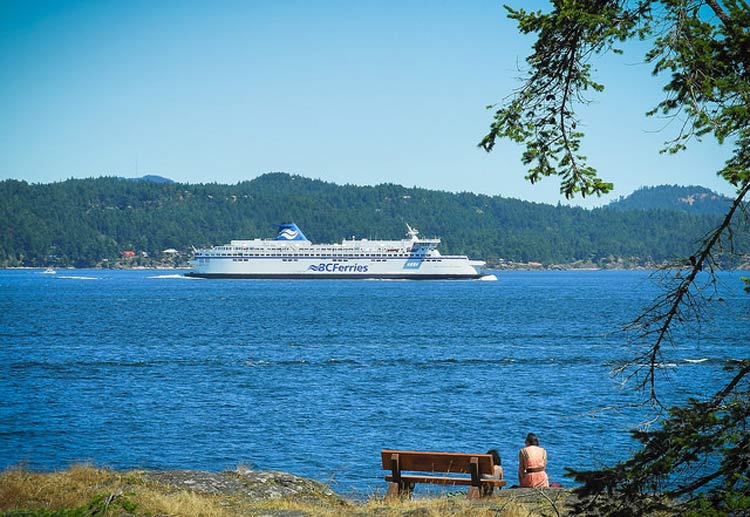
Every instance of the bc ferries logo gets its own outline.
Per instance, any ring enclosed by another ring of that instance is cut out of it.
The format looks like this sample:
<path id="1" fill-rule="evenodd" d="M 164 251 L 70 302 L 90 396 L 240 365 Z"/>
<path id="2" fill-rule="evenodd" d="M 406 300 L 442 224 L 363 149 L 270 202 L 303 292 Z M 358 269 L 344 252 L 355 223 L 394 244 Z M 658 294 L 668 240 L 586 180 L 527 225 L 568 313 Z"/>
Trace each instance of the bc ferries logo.
<path id="1" fill-rule="evenodd" d="M 286 228 L 279 233 L 278 236 L 279 239 L 289 240 L 293 240 L 297 238 L 299 234 L 299 231 Z"/>
<path id="2" fill-rule="evenodd" d="M 345 273 L 349 272 L 354 273 L 365 273 L 369 270 L 369 265 L 348 265 L 333 263 L 322 263 L 320 264 L 308 266 L 308 271 L 319 272 L 332 272 Z"/>
<path id="3" fill-rule="evenodd" d="M 300 229 L 293 223 L 287 223 L 279 226 L 277 235 L 276 240 L 286 240 L 291 241 L 295 240 L 302 241 L 307 240 L 307 239 Z"/>

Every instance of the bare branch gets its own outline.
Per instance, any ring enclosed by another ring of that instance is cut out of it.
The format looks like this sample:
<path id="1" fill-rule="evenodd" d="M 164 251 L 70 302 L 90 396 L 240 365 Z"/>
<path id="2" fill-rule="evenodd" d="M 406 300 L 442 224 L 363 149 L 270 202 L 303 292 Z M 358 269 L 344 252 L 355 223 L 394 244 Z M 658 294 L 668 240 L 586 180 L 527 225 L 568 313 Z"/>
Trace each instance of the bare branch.
<path id="1" fill-rule="evenodd" d="M 687 275 L 681 277 L 676 287 L 661 297 L 632 322 L 625 330 L 639 328 L 639 337 L 644 338 L 653 337 L 654 341 L 648 351 L 613 370 L 616 375 L 628 370 L 633 370 L 626 380 L 641 373 L 644 369 L 648 369 L 645 378 L 638 384 L 639 388 L 649 388 L 649 400 L 658 404 L 658 398 L 656 392 L 656 374 L 661 362 L 661 355 L 663 344 L 671 339 L 671 329 L 675 320 L 683 322 L 683 309 L 687 309 L 698 315 L 701 306 L 691 291 L 695 283 L 697 275 L 707 267 L 713 272 L 713 262 L 712 253 L 715 247 L 720 243 L 720 239 L 725 232 L 731 232 L 731 223 L 737 209 L 743 206 L 743 201 L 750 190 L 750 181 L 746 181 L 739 190 L 731 206 L 720 225 L 710 233 L 698 253 L 690 258 L 690 268 Z M 657 324 L 654 329 L 651 324 Z"/>
<path id="2" fill-rule="evenodd" d="M 723 22 L 725 26 L 730 26 L 731 21 L 728 15 L 718 3 L 716 0 L 706 0 L 706 2 L 711 8 L 717 16 Z"/>

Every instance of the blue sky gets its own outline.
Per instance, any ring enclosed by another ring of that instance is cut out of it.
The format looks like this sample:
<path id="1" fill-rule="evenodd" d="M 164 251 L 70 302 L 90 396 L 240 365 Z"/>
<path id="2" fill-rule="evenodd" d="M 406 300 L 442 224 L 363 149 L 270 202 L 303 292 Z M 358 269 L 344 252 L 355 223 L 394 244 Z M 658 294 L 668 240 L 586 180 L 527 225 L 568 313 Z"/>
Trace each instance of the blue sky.
<path id="1" fill-rule="evenodd" d="M 469 191 L 549 203 L 564 202 L 554 177 L 532 186 L 524 180 L 520 146 L 501 142 L 490 155 L 476 147 L 492 119 L 485 107 L 512 92 L 532 40 L 519 34 L 499 2 L 495 1 L 187 1 L 0 1 L 0 177 L 46 183 L 74 177 L 162 175 L 178 181 L 234 183 L 276 170 L 339 183 L 369 185 L 386 182 L 451 191 Z M 642 48 L 634 47 L 623 56 L 608 56 L 594 65 L 607 88 L 583 113 L 587 137 L 583 149 L 603 177 L 616 184 L 613 196 L 573 201 L 584 206 L 595 206 L 649 184 L 699 184 L 730 195 L 733 189 L 715 175 L 731 150 L 708 139 L 675 156 L 658 155 L 662 142 L 673 136 L 678 124 L 643 116 L 660 98 L 660 80 L 650 77 L 650 67 L 642 63 Z M 511 4 L 546 8 L 546 2 L 507 1 Z"/>

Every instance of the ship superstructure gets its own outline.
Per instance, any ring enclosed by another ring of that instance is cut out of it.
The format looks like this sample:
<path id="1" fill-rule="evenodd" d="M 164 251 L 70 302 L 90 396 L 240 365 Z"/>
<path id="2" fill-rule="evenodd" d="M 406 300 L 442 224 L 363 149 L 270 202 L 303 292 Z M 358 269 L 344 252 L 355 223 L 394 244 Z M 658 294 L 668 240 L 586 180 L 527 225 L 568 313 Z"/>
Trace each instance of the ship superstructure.
<path id="1" fill-rule="evenodd" d="M 399 240 L 344 239 L 340 244 L 313 244 L 294 223 L 280 225 L 276 239 L 232 240 L 229 244 L 196 250 L 194 258 L 191 262 L 193 269 L 187 276 L 206 278 L 273 278 L 328 279 L 363 278 L 400 279 L 468 279 L 482 277 L 481 268 L 485 262 L 472 260 L 465 256 L 442 256 L 436 247 L 442 242 L 438 238 L 428 239 L 420 238 L 417 230 L 407 226 L 406 238 Z"/>

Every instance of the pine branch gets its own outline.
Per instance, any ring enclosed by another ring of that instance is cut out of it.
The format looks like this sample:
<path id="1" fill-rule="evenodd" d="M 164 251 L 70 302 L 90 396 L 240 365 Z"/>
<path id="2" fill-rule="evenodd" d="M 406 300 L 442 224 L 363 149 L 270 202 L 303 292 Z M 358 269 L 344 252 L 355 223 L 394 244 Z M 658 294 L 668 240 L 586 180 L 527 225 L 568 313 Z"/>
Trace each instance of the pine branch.
<path id="1" fill-rule="evenodd" d="M 691 289 L 694 285 L 697 275 L 708 266 L 712 271 L 712 253 L 725 232 L 730 231 L 731 224 L 737 209 L 743 205 L 743 201 L 750 190 L 750 181 L 746 181 L 737 194 L 720 225 L 709 234 L 702 247 L 696 255 L 690 257 L 690 268 L 688 274 L 682 278 L 677 286 L 654 304 L 635 320 L 634 326 L 642 325 L 647 315 L 656 312 L 657 314 L 655 321 L 662 321 L 656 330 L 647 329 L 642 331 L 641 337 L 656 336 L 654 342 L 647 353 L 637 357 L 624 365 L 616 369 L 615 374 L 620 373 L 633 366 L 639 364 L 639 360 L 646 360 L 648 365 L 648 372 L 643 380 L 638 384 L 638 388 L 649 388 L 649 400 L 659 405 L 659 401 L 656 391 L 656 373 L 660 363 L 661 351 L 664 343 L 669 339 L 675 319 L 680 318 L 684 306 L 692 307 L 695 311 L 698 305 L 692 298 Z M 635 374 L 642 368 L 636 366 Z"/>

